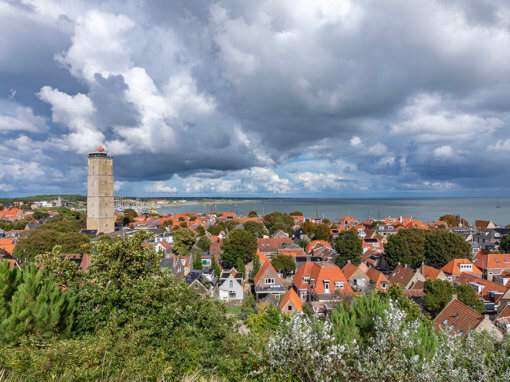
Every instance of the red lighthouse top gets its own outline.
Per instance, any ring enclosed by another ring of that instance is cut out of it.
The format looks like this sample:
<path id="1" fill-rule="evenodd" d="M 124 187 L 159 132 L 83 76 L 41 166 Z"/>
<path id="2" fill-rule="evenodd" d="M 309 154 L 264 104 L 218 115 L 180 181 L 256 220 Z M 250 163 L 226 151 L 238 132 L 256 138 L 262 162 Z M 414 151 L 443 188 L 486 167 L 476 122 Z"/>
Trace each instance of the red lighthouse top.
<path id="1" fill-rule="evenodd" d="M 97 151 L 104 151 L 104 148 L 101 146 L 100 145 L 97 149 Z"/>

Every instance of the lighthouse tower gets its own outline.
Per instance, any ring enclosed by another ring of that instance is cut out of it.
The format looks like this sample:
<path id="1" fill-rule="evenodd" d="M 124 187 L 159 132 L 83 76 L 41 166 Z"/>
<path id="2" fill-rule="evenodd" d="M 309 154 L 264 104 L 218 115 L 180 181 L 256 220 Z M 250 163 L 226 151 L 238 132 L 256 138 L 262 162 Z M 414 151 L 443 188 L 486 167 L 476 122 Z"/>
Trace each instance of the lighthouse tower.
<path id="1" fill-rule="evenodd" d="M 113 172 L 113 158 L 107 154 L 101 145 L 95 152 L 89 153 L 88 158 L 88 185 L 87 208 L 87 230 L 97 230 L 97 232 L 108 233 L 114 232 L 114 195 Z"/>

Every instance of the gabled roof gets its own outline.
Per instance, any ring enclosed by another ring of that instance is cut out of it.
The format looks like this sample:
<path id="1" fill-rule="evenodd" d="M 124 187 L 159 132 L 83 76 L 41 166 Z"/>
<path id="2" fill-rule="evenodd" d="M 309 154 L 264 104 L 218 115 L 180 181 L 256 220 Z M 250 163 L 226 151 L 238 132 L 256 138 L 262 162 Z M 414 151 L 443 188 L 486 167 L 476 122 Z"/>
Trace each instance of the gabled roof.
<path id="1" fill-rule="evenodd" d="M 509 323 L 510 323 L 510 305 L 506 305 L 504 309 L 497 315 L 494 321 L 496 322 L 499 321 L 503 321 L 503 320 Z"/>
<path id="2" fill-rule="evenodd" d="M 293 279 L 293 284 L 299 289 L 308 289 L 311 293 L 324 294 L 324 281 L 328 280 L 330 284 L 330 293 L 334 293 L 335 289 L 334 282 L 344 282 L 344 288 L 338 291 L 343 292 L 353 292 L 345 276 L 340 268 L 335 264 L 328 261 L 321 261 L 319 262 L 306 262 L 298 269 Z M 304 281 L 303 277 L 307 277 L 311 280 L 313 279 L 313 283 Z"/>
<path id="3" fill-rule="evenodd" d="M 357 271 L 364 273 L 359 267 L 351 263 L 347 263 L 342 270 L 346 278 L 348 279 Z"/>
<path id="4" fill-rule="evenodd" d="M 479 251 L 475 256 L 473 263 L 478 267 L 483 269 L 494 268 L 510 268 L 510 254 L 496 254 L 488 253 L 483 251 Z"/>
<path id="5" fill-rule="evenodd" d="M 272 265 L 270 261 L 265 261 L 257 273 L 254 278 L 254 284 L 257 285 L 268 270 L 269 269 L 273 271 L 280 284 L 283 285 L 283 282 Z"/>
<path id="6" fill-rule="evenodd" d="M 366 274 L 375 285 L 377 289 L 383 290 L 382 286 L 381 285 L 382 281 L 387 283 L 386 288 L 387 290 L 389 282 L 385 275 L 381 272 L 372 267 L 371 267 L 367 270 Z"/>
<path id="7" fill-rule="evenodd" d="M 467 259 L 453 259 L 448 263 L 440 269 L 444 272 L 452 275 L 456 275 L 465 273 L 472 274 L 477 274 L 481 275 L 482 273 L 472 262 Z M 472 270 L 471 272 L 461 271 L 459 267 L 460 264 L 472 264 Z"/>
<path id="8" fill-rule="evenodd" d="M 327 247 L 331 249 L 333 249 L 332 248 L 331 244 L 323 240 L 314 240 L 310 242 L 309 242 L 307 246 L 306 247 L 306 252 L 310 252 L 312 249 L 318 245 L 326 246 Z"/>
<path id="9" fill-rule="evenodd" d="M 302 312 L 302 301 L 292 287 L 287 292 L 282 299 L 280 303 L 280 309 L 283 310 L 283 309 L 287 304 L 290 301 L 298 311 Z"/>
<path id="10" fill-rule="evenodd" d="M 463 336 L 467 335 L 468 330 L 476 328 L 483 319 L 482 315 L 456 299 L 453 299 L 438 315 L 434 320 L 436 328 L 445 328 L 449 330 L 453 333 L 457 333 Z"/>
<path id="11" fill-rule="evenodd" d="M 423 263 L 422 264 L 418 269 L 419 272 L 424 276 L 426 280 L 434 280 L 440 275 L 441 271 L 441 270 Z"/>
<path id="12" fill-rule="evenodd" d="M 405 288 L 411 280 L 415 274 L 415 271 L 411 268 L 410 267 L 399 264 L 392 273 L 389 278 L 389 282 L 393 284 L 397 283 L 401 285 Z"/>

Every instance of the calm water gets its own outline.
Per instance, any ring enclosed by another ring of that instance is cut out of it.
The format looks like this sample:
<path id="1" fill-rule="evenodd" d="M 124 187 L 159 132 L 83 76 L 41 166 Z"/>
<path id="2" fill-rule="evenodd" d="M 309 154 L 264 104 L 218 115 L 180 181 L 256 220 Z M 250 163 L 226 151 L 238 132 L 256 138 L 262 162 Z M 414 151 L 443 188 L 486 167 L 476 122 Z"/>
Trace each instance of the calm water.
<path id="1" fill-rule="evenodd" d="M 411 216 L 419 220 L 426 222 L 434 220 L 445 214 L 460 214 L 472 224 L 475 219 L 486 220 L 491 220 L 500 225 L 510 224 L 510 198 L 442 198 L 390 199 L 294 199 L 264 199 L 263 204 L 265 214 L 275 211 L 288 212 L 298 210 L 303 212 L 306 217 L 326 217 L 330 219 L 345 217 L 347 206 L 347 214 L 358 219 L 364 219 L 370 216 L 375 218 L 393 216 Z M 159 209 L 160 213 L 204 212 L 206 207 L 201 204 L 179 206 Z M 237 214 L 245 214 L 251 210 L 255 209 L 262 215 L 262 199 L 255 202 L 237 202 Z M 216 204 L 216 212 L 236 212 L 236 202 L 221 204 Z"/>

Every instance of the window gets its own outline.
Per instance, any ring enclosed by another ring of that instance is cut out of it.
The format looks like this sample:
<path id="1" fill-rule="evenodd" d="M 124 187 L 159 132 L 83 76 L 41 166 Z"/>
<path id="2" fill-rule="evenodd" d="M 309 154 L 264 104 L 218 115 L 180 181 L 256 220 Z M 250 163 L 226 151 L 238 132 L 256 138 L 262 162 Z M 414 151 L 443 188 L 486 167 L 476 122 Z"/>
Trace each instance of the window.
<path id="1" fill-rule="evenodd" d="M 383 281 L 382 283 L 381 281 L 381 288 L 383 289 L 387 289 L 387 283 Z"/>
<path id="2" fill-rule="evenodd" d="M 275 283 L 275 279 L 273 278 L 266 278 L 264 281 L 265 284 L 273 284 Z"/>
<path id="3" fill-rule="evenodd" d="M 307 276 L 303 276 L 303 281 L 304 283 L 308 283 L 310 282 L 310 278 Z"/>
<path id="4" fill-rule="evenodd" d="M 508 258 L 505 258 L 504 260 L 507 264 L 509 262 Z"/>
<path id="5" fill-rule="evenodd" d="M 230 280 L 229 283 L 229 288 L 233 288 L 233 280 Z"/>
<path id="6" fill-rule="evenodd" d="M 335 289 L 344 289 L 344 282 L 338 281 L 339 282 L 335 282 L 334 285 L 335 285 Z"/>
<path id="7" fill-rule="evenodd" d="M 496 263 L 500 263 L 499 259 L 496 258 L 495 261 Z"/>
<path id="8" fill-rule="evenodd" d="M 236 292 L 234 291 L 230 291 L 229 293 L 229 297 L 231 298 L 235 298 L 236 296 Z"/>
<path id="9" fill-rule="evenodd" d="M 288 305 L 288 311 L 291 311 L 292 309 L 292 305 Z"/>
<path id="10" fill-rule="evenodd" d="M 448 329 L 448 330 L 452 330 L 455 326 L 455 324 L 454 323 L 450 325 Z"/>
<path id="11" fill-rule="evenodd" d="M 329 293 L 330 289 L 329 291 L 329 281 L 326 282 L 325 280 L 324 285 L 324 291 L 325 293 Z"/>
<path id="12" fill-rule="evenodd" d="M 444 320 L 442 324 L 445 325 L 447 325 L 448 322 L 448 318 Z"/>

